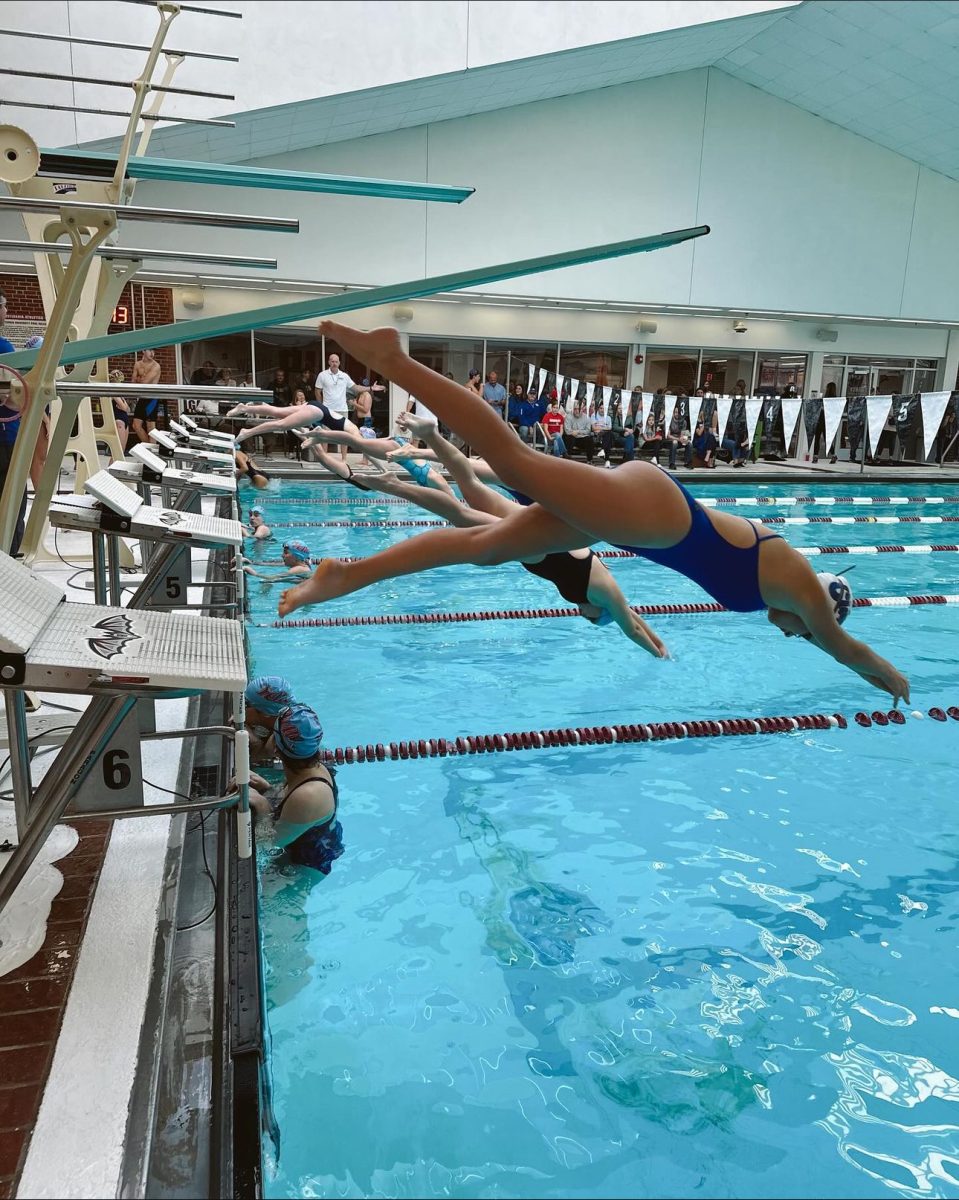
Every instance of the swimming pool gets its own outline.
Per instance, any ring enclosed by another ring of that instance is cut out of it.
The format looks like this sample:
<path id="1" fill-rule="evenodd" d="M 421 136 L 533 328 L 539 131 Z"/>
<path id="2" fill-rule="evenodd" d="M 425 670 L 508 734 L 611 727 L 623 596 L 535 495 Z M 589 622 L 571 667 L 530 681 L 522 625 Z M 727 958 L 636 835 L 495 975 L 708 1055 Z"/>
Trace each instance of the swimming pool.
<path id="1" fill-rule="evenodd" d="M 957 723 L 910 720 L 905 727 L 810 731 L 781 736 L 612 746 L 347 766 L 339 771 L 346 852 L 320 884 L 264 872 L 263 923 L 275 1097 L 283 1148 L 267 1185 L 270 1196 L 914 1196 L 959 1195 L 959 1009 L 955 990 Z M 887 708 L 880 694 L 809 646 L 789 643 L 755 614 L 651 618 L 675 658 L 660 664 L 617 634 L 572 618 L 327 629 L 250 629 L 255 669 L 284 673 L 322 716 L 328 746 L 574 725 Z M 551 588 L 515 567 L 459 568 L 388 582 L 297 616 L 553 607 Z M 935 607 L 856 610 L 850 624 L 912 678 L 912 708 L 956 704 L 959 610 Z M 858 595 L 955 593 L 959 557 L 947 554 L 814 559 L 817 569 L 848 570 Z M 268 502 L 269 522 L 415 519 L 424 514 L 324 485 L 285 484 Z M 949 526 L 815 524 L 784 529 L 793 545 L 953 542 Z M 364 555 L 418 531 L 411 528 L 277 528 L 276 538 L 303 536 L 318 554 Z M 609 564 L 632 602 L 703 600 L 693 583 L 638 559 Z M 948 494 L 949 488 L 827 486 L 819 494 Z M 252 621 L 273 621 L 276 595 L 252 585 Z M 763 516 L 864 512 L 840 506 L 736 511 Z M 953 514 L 956 508 L 910 505 L 881 515 Z M 326 496 L 359 501 L 329 508 L 285 502 Z M 809 495 L 811 487 L 770 486 L 759 493 Z M 697 495 L 744 494 L 738 488 L 696 487 Z M 275 558 L 275 541 L 252 554 Z"/>

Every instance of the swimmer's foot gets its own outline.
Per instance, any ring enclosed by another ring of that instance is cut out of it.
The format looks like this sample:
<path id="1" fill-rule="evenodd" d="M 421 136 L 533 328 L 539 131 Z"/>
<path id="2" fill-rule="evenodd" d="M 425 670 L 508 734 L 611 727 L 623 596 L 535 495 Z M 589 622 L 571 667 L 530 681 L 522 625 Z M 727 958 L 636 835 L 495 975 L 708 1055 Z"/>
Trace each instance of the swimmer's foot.
<path id="1" fill-rule="evenodd" d="M 418 416 L 411 413 L 400 413 L 397 418 L 397 423 L 400 427 L 405 429 L 416 439 L 426 440 L 432 434 L 437 433 L 437 420 Z"/>
<path id="2" fill-rule="evenodd" d="M 325 601 L 346 594 L 351 590 L 347 585 L 346 564 L 334 559 L 324 559 L 319 564 L 311 577 L 304 582 L 282 593 L 278 607 L 279 616 L 285 617 L 301 607 Z"/>
<path id="3" fill-rule="evenodd" d="M 235 406 L 225 414 L 228 418 L 247 414 L 247 405 L 242 403 Z"/>
<path id="4" fill-rule="evenodd" d="M 319 323 L 319 334 L 335 341 L 337 345 L 364 363 L 375 368 L 384 374 L 389 374 L 388 367 L 398 359 L 402 359 L 404 355 L 399 333 L 396 329 L 387 327 L 379 328 L 369 332 L 362 332 L 336 322 L 325 320 Z"/>

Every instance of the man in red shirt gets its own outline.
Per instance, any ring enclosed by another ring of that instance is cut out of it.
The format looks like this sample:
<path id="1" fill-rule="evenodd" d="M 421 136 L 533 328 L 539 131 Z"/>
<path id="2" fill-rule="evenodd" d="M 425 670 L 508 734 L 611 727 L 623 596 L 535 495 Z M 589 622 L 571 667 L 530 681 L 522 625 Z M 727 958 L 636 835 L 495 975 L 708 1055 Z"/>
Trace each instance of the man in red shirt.
<path id="1" fill-rule="evenodd" d="M 562 436 L 565 422 L 565 413 L 560 409 L 556 389 L 550 393 L 550 404 L 548 409 L 541 419 L 541 423 L 545 430 L 550 440 L 553 456 L 568 458 L 566 447 Z"/>

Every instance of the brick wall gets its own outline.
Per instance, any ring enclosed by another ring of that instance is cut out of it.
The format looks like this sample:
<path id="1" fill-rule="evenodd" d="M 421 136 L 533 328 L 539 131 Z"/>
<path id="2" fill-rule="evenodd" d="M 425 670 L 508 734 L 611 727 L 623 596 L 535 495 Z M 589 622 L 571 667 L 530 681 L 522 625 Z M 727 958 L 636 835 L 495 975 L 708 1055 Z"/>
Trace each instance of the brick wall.
<path id="1" fill-rule="evenodd" d="M 19 349 L 32 334 L 44 332 L 45 320 L 40 288 L 37 279 L 32 276 L 0 274 L 0 289 L 7 298 L 8 312 L 4 334 Z M 108 333 L 115 333 L 173 323 L 174 317 L 172 292 L 169 288 L 148 286 L 134 282 L 126 285 L 117 305 L 117 315 L 126 318 L 109 326 Z M 177 383 L 175 348 L 170 346 L 157 349 L 156 357 L 161 366 L 161 383 Z M 135 358 L 133 354 L 110 357 L 109 368 L 122 370 L 129 382 Z"/>

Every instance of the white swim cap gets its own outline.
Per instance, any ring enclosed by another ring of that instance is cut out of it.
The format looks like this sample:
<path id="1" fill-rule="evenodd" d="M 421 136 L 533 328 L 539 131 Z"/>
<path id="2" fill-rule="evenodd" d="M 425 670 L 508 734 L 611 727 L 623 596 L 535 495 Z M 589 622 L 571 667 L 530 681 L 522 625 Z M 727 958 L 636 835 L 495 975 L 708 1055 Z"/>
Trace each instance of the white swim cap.
<path id="1" fill-rule="evenodd" d="M 848 616 L 852 606 L 853 596 L 848 580 L 844 575 L 838 575 L 828 572 L 818 572 L 817 576 L 832 606 L 834 615 L 838 623 L 842 625 Z"/>

